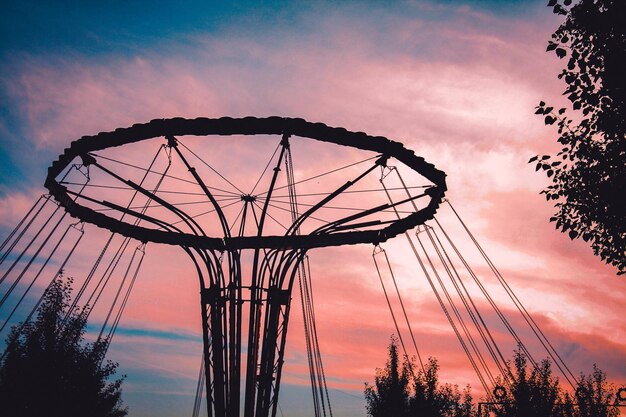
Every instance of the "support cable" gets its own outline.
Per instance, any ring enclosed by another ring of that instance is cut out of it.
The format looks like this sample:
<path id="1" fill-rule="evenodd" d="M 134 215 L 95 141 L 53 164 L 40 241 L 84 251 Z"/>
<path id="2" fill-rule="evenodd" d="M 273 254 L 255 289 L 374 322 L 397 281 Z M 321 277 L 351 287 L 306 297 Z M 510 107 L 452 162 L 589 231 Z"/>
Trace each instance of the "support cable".
<path id="1" fill-rule="evenodd" d="M 235 185 L 219 172 L 215 169 L 203 159 L 195 153 L 188 147 L 183 143 L 179 141 L 177 142 L 181 145 L 194 156 L 202 163 L 221 178 L 232 187 L 240 193 L 243 194 L 245 193 Z"/>
<path id="2" fill-rule="evenodd" d="M 364 189 L 362 190 L 347 190 L 342 193 L 345 194 L 370 193 L 374 192 L 378 193 L 385 190 L 383 189 Z M 317 193 L 299 193 L 298 195 L 299 197 L 318 196 L 323 196 L 329 193 L 323 193 L 319 192 Z M 424 186 L 416 186 L 406 187 L 409 189 L 421 189 L 430 188 L 430 185 L 426 185 Z M 400 190 L 404 190 L 404 187 L 387 187 L 387 190 L 391 191 Z M 288 198 L 288 195 L 276 195 L 272 198 Z"/>
<path id="3" fill-rule="evenodd" d="M 291 210 L 287 208 L 271 203 L 268 203 L 268 207 L 270 207 L 286 212 L 291 212 Z M 320 217 L 309 216 L 309 218 L 320 222 L 324 224 L 324 225 L 328 225 L 332 222 L 319 218 Z M 275 221 L 282 227 L 286 230 L 289 228 L 280 223 L 275 219 L 272 219 Z M 260 208 L 262 206 L 258 205 L 257 201 L 259 201 L 263 202 L 264 201 L 261 197 L 258 200 L 253 203 L 257 203 L 257 207 Z"/>
<path id="4" fill-rule="evenodd" d="M 249 195 L 253 195 L 258 185 L 268 169 L 276 154 L 280 148 L 282 144 L 282 142 L 280 142 L 276 147 L 272 155 L 269 159 L 265 167 L 256 182 L 252 189 L 248 194 Z"/>
<path id="5" fill-rule="evenodd" d="M 127 187 L 110 185 L 88 183 L 87 188 L 101 188 L 109 190 L 114 190 L 133 191 Z M 163 194 L 185 195 L 189 196 L 207 196 L 202 192 L 193 192 L 173 190 L 162 190 L 158 193 Z M 240 195 L 233 193 L 227 194 L 212 194 L 216 197 L 219 197 L 224 200 L 229 199 L 239 199 Z M 62 181 L 58 183 L 61 185 L 83 185 L 75 182 L 66 181 Z M 185 204 L 187 203 L 172 203 L 172 205 L 178 205 Z M 206 203 L 206 200 L 197 202 L 198 203 Z M 156 173 L 156 171 L 149 171 L 152 173 Z M 211 189 L 216 189 L 213 187 L 207 187 Z M 197 183 L 189 181 L 196 185 Z M 171 176 L 166 175 L 167 178 Z M 134 208 L 139 208 L 137 207 L 131 207 Z"/>
<path id="6" fill-rule="evenodd" d="M 331 210 L 338 210 L 359 212 L 367 211 L 371 209 L 359 207 L 346 207 L 326 205 L 325 204 L 324 209 Z M 299 203 L 300 206 L 307 207 L 311 207 L 315 206 L 314 204 L 304 203 Z M 415 212 L 411 211 L 399 210 L 398 213 L 405 214 L 411 214 Z M 287 201 L 275 201 L 275 203 L 287 205 L 290 203 Z M 379 211 L 383 213 L 388 213 L 393 211 L 384 209 Z"/>
<path id="7" fill-rule="evenodd" d="M 145 172 L 146 174 L 153 173 L 161 175 L 161 173 L 157 171 L 152 171 L 150 167 L 148 169 L 135 165 L 97 154 L 93 152 L 90 152 L 89 155 L 112 162 L 137 169 Z M 191 180 L 186 179 L 171 175 L 165 175 L 165 177 L 183 182 L 189 184 L 198 185 L 197 183 Z M 234 196 L 239 196 L 240 194 L 230 191 L 214 187 L 210 187 L 211 189 L 230 194 Z M 197 195 L 206 195 L 203 193 L 197 193 Z"/>
<path id="8" fill-rule="evenodd" d="M 297 181 L 293 183 L 294 186 L 301 183 L 309 181 L 343 170 L 374 159 L 380 158 L 380 155 L 369 157 L 364 159 L 332 170 L 324 172 L 320 174 Z M 284 189 L 289 187 L 289 185 L 285 185 L 278 187 L 274 188 L 274 190 L 279 190 Z M 263 196 L 268 192 L 264 192 L 257 195 L 257 197 Z M 325 193 L 321 195 L 329 195 Z"/>
<path id="9" fill-rule="evenodd" d="M 196 214 L 192 216 L 188 216 L 189 221 L 190 220 L 194 220 L 202 216 L 213 213 L 218 211 L 214 208 L 207 211 Z M 220 206 L 222 210 L 229 207 L 239 203 L 240 202 L 240 198 L 239 196 L 236 200 L 228 204 Z M 183 222 L 188 223 L 188 220 L 184 219 L 183 219 L 173 222 L 169 224 L 173 226 L 179 224 Z M 172 204 L 172 206 L 176 206 L 174 205 Z"/>

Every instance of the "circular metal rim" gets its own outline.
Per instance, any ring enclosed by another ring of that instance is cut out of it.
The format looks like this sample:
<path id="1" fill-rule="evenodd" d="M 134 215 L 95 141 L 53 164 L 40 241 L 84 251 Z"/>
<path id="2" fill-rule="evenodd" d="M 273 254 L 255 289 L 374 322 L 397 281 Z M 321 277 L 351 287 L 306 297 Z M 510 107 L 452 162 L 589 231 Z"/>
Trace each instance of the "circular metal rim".
<path id="1" fill-rule="evenodd" d="M 446 189 L 445 174 L 401 144 L 381 136 L 371 136 L 361 132 L 354 132 L 296 118 L 273 117 L 262 118 L 251 117 L 239 118 L 224 117 L 215 119 L 207 118 L 186 119 L 182 118 L 156 119 L 149 122 L 81 138 L 72 142 L 49 168 L 45 184 L 50 193 L 66 210 L 71 216 L 143 242 L 152 242 L 223 251 L 245 249 L 302 249 L 363 243 L 381 243 L 426 221 L 432 219 L 444 196 Z M 92 152 L 159 137 L 171 136 L 260 135 L 258 134 L 291 135 L 380 153 L 386 157 L 393 157 L 426 178 L 435 185 L 426 190 L 431 199 L 426 207 L 399 220 L 380 230 L 352 231 L 318 235 L 249 236 L 218 238 L 152 229 L 125 223 L 78 204 L 67 194 L 67 189 L 56 181 L 56 177 L 76 158 Z"/>
<path id="2" fill-rule="evenodd" d="M 616 395 L 617 400 L 621 403 L 622 402 L 626 402 L 626 387 L 622 387 L 618 389 Z"/>
<path id="3" fill-rule="evenodd" d="M 504 399 L 505 398 L 507 394 L 506 390 L 503 386 L 499 385 L 497 385 L 493 390 L 493 394 L 496 400 L 500 401 Z"/>

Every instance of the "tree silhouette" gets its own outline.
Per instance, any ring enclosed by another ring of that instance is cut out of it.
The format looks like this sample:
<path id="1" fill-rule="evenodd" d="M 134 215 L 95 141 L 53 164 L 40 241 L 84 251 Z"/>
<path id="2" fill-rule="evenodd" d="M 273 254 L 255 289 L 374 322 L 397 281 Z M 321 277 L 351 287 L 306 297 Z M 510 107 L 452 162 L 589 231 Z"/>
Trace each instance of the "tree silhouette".
<path id="1" fill-rule="evenodd" d="M 72 280 L 60 278 L 54 280 L 45 293 L 35 321 L 13 327 L 8 337 L 6 352 L 0 366 L 0 402 L 3 416 L 12 417 L 50 416 L 79 417 L 124 417 L 128 411 L 121 406 L 121 386 L 123 378 L 111 382 L 107 380 L 116 373 L 117 364 L 104 360 L 106 352 L 106 339 L 87 344 L 84 340 L 86 309 L 69 311 Z"/>
<path id="2" fill-rule="evenodd" d="M 607 406 L 615 401 L 616 386 L 607 382 L 606 374 L 594 364 L 592 375 L 581 375 L 574 397 L 574 401 L 577 405 L 574 410 L 573 417 L 616 417 L 620 415 L 617 407 Z"/>
<path id="3" fill-rule="evenodd" d="M 595 365 L 591 375 L 580 374 L 575 392 L 571 394 L 560 387 L 558 378 L 553 374 L 551 362 L 546 358 L 535 367 L 529 366 L 527 358 L 521 350 L 516 350 L 512 362 L 508 363 L 510 384 L 504 384 L 502 378 L 498 380 L 499 385 L 508 387 L 497 404 L 490 403 L 486 410 L 490 416 L 501 417 L 617 417 L 621 414 L 616 406 L 617 394 L 615 385 L 608 382 L 606 374 Z M 430 358 L 424 369 L 413 374 L 409 360 L 400 361 L 396 339 L 392 337 L 388 350 L 389 356 L 384 369 L 377 369 L 374 387 L 365 383 L 365 397 L 368 416 L 375 417 L 484 417 L 478 414 L 468 387 L 461 393 L 456 385 L 439 383 L 439 366 L 436 359 Z"/>
<path id="4" fill-rule="evenodd" d="M 408 361 L 402 361 L 402 367 L 399 359 L 398 350 L 396 339 L 392 337 L 388 350 L 389 356 L 388 360 L 384 369 L 377 369 L 377 373 L 374 386 L 370 386 L 366 383 L 365 391 L 366 405 L 368 415 L 372 417 L 403 417 L 409 415 L 409 374 Z"/>
<path id="5" fill-rule="evenodd" d="M 614 385 L 607 382 L 606 374 L 594 364 L 592 375 L 581 374 L 574 395 L 563 390 L 560 386 L 557 378 L 552 371 L 551 362 L 547 359 L 540 362 L 537 368 L 529 369 L 527 358 L 521 351 L 517 350 L 514 355 L 513 366 L 509 365 L 512 378 L 511 386 L 506 392 L 505 396 L 498 405 L 491 407 L 492 414 L 497 417 L 616 417 L 620 416 L 618 408 L 613 406 L 615 400 L 616 390 Z"/>
<path id="6" fill-rule="evenodd" d="M 622 0 L 582 0 L 573 5 L 571 0 L 550 0 L 547 5 L 553 8 L 553 12 L 566 17 L 565 21 L 553 34 L 547 49 L 566 61 L 566 66 L 558 76 L 568 84 L 564 92 L 577 114 L 573 118 L 567 117 L 565 107 L 556 111 L 542 100 L 536 108 L 536 114 L 543 115 L 546 125 L 557 124 L 561 150 L 555 155 L 534 156 L 529 162 L 536 163 L 536 170 L 543 170 L 553 183 L 542 191 L 548 201 L 554 200 L 557 213 L 549 220 L 556 223 L 556 228 L 568 233 L 571 239 L 580 238 L 589 243 L 597 256 L 618 268 L 618 274 L 626 274 L 626 223 L 623 216 L 626 210 L 626 101 L 626 27 L 623 20 L 626 15 L 626 2 Z"/>
<path id="7" fill-rule="evenodd" d="M 369 416 L 374 417 L 401 417 L 408 416 L 431 417 L 472 417 L 476 415 L 469 387 L 461 394 L 457 386 L 448 384 L 440 384 L 438 378 L 439 366 L 436 359 L 430 358 L 425 368 L 414 375 L 411 371 L 411 365 L 406 358 L 400 363 L 396 338 L 392 337 L 388 350 L 389 355 L 385 368 L 377 370 L 374 386 L 365 385 L 366 408 Z"/>
<path id="8" fill-rule="evenodd" d="M 424 371 L 420 370 L 416 376 L 414 386 L 414 392 L 409 401 L 411 416 L 430 417 L 471 417 L 475 415 L 475 408 L 472 401 L 473 400 L 468 386 L 461 395 L 457 385 L 446 384 L 440 385 L 438 376 L 439 366 L 437 360 L 431 357 L 426 365 Z"/>
<path id="9" fill-rule="evenodd" d="M 552 417 L 561 411 L 561 390 L 557 379 L 552 373 L 550 360 L 544 360 L 530 371 L 527 366 L 527 357 L 518 349 L 514 355 L 511 386 L 502 402 L 501 406 L 495 407 L 494 414 L 498 417 Z"/>

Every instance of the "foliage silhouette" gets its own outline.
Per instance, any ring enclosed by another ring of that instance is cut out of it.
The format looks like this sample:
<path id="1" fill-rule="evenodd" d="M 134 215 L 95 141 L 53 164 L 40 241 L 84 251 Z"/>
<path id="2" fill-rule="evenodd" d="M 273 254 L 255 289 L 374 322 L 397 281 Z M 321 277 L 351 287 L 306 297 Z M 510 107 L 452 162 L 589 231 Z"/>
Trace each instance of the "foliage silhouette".
<path id="1" fill-rule="evenodd" d="M 573 400 L 578 406 L 566 417 L 616 417 L 620 415 L 618 408 L 606 405 L 615 403 L 616 387 L 612 384 L 607 382 L 606 374 L 594 364 L 592 375 L 581 375 Z"/>
<path id="2" fill-rule="evenodd" d="M 496 417 L 619 417 L 618 408 L 614 407 L 616 389 L 614 385 L 607 382 L 606 374 L 595 365 L 592 375 L 581 374 L 574 394 L 572 395 L 561 388 L 558 379 L 552 372 L 551 362 L 547 359 L 540 362 L 537 368 L 529 369 L 527 357 L 518 349 L 514 354 L 513 365 L 509 364 L 512 380 L 510 387 L 499 405 L 491 407 L 492 414 Z"/>
<path id="3" fill-rule="evenodd" d="M 411 371 L 411 365 L 406 358 L 400 363 L 396 338 L 392 337 L 388 350 L 389 356 L 385 368 L 377 370 L 374 387 L 365 383 L 366 410 L 370 417 L 402 417 L 409 416 L 432 417 L 472 417 L 476 415 L 469 387 L 461 394 L 457 386 L 448 384 L 441 385 L 438 380 L 438 374 L 439 366 L 436 359 L 430 357 L 427 365 L 414 376 Z"/>
<path id="4" fill-rule="evenodd" d="M 558 380 L 552 373 L 550 360 L 542 360 L 536 368 L 529 370 L 527 366 L 527 357 L 518 349 L 514 354 L 513 367 L 511 371 L 511 386 L 507 393 L 506 397 L 502 399 L 502 405 L 494 408 L 495 417 L 549 417 L 554 415 L 561 409 L 561 391 Z"/>
<path id="5" fill-rule="evenodd" d="M 500 377 L 497 382 L 501 387 L 507 386 L 497 404 L 482 409 L 483 416 L 479 416 L 468 387 L 461 393 L 456 385 L 439 383 L 439 366 L 436 359 L 430 358 L 425 367 L 414 375 L 411 370 L 412 366 L 407 359 L 400 360 L 398 351 L 397 340 L 392 336 L 388 351 L 388 359 L 384 369 L 377 369 L 374 386 L 365 383 L 365 394 L 367 414 L 372 417 L 480 417 L 488 415 L 495 417 L 616 417 L 620 415 L 618 408 L 614 406 L 617 402 L 615 386 L 607 381 L 606 374 L 594 364 L 592 375 L 581 374 L 575 392 L 571 394 L 560 387 L 559 380 L 553 373 L 551 362 L 547 359 L 540 362 L 536 368 L 529 365 L 526 357 L 521 350 L 516 350 L 512 362 L 508 362 L 510 385 L 505 383 Z"/>
<path id="6" fill-rule="evenodd" d="M 409 416 L 409 365 L 407 360 L 402 361 L 402 366 L 399 359 L 397 341 L 393 336 L 388 349 L 389 358 L 384 369 L 377 369 L 377 373 L 374 386 L 369 386 L 366 382 L 365 389 L 366 406 L 369 417 L 400 417 Z"/>
<path id="7" fill-rule="evenodd" d="M 529 162 L 536 163 L 536 170 L 542 170 L 553 182 L 542 191 L 548 201 L 554 200 L 557 213 L 549 220 L 556 223 L 556 228 L 568 233 L 571 239 L 580 238 L 590 243 L 595 255 L 618 268 L 618 274 L 626 274 L 626 223 L 623 216 L 626 211 L 626 102 L 626 28 L 624 22 L 626 3 L 622 0 L 581 0 L 573 5 L 571 0 L 549 0 L 548 4 L 556 14 L 564 15 L 566 20 L 553 34 L 547 49 L 566 61 L 566 66 L 557 77 L 566 81 L 567 87 L 564 92 L 577 114 L 571 118 L 566 115 L 566 108 L 556 110 L 542 101 L 536 108 L 536 114 L 542 115 L 546 125 L 557 124 L 561 150 L 555 155 L 534 156 Z"/>
<path id="8" fill-rule="evenodd" d="M 436 359 L 431 357 L 425 367 L 424 371 L 419 371 L 415 378 L 413 394 L 409 400 L 410 416 L 437 417 L 470 417 L 475 416 L 475 409 L 469 387 L 468 387 L 461 393 L 456 385 L 446 384 L 440 385 L 438 376 L 439 366 Z"/>
<path id="9" fill-rule="evenodd" d="M 128 410 L 121 405 L 121 385 L 124 377 L 111 382 L 107 380 L 116 373 L 117 364 L 104 360 L 106 352 L 106 339 L 87 344 L 84 340 L 86 309 L 69 311 L 72 280 L 59 276 L 46 291 L 35 321 L 13 327 L 8 337 L 6 353 L 0 365 L 0 402 L 3 416 L 12 417 L 50 416 L 79 417 L 125 417 Z"/>

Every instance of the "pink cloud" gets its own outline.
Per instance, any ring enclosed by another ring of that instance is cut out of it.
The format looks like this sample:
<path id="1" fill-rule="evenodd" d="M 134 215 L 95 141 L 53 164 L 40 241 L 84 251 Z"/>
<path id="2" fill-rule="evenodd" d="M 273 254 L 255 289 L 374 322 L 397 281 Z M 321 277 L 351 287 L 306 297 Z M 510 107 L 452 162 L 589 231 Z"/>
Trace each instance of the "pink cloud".
<path id="1" fill-rule="evenodd" d="M 235 35 L 225 38 L 203 36 L 191 40 L 192 47 L 166 43 L 133 57 L 59 58 L 49 61 L 34 56 L 18 58 L 10 89 L 14 102 L 28 117 L 27 131 L 38 149 L 56 153 L 77 137 L 156 118 L 172 117 L 274 115 L 299 117 L 397 139 L 448 173 L 449 195 L 533 314 L 578 370 L 589 371 L 589 364 L 597 361 L 621 381 L 626 380 L 626 371 L 618 365 L 624 357 L 623 290 L 610 269 L 601 266 L 586 247 L 554 231 L 547 221 L 552 209 L 537 194 L 545 182 L 525 162 L 531 154 L 552 150 L 549 132 L 531 110 L 542 97 L 557 100 L 561 87 L 555 77 L 560 63 L 542 51 L 555 22 L 547 18 L 537 22 L 491 16 L 459 7 L 446 22 L 390 17 L 382 37 L 366 20 L 352 19 L 338 12 L 321 21 L 310 17 L 322 29 L 319 34 L 286 36 L 278 29 L 258 39 Z M 364 381 L 372 381 L 375 367 L 383 367 L 390 334 L 395 332 L 371 260 L 371 247 L 324 249 L 311 252 L 320 342 L 331 387 L 359 391 Z M 125 314 L 123 326 L 199 335 L 198 280 L 183 252 L 148 244 L 146 262 Z M 422 356 L 438 356 L 442 365 L 442 379 L 463 385 L 469 381 L 478 390 L 478 385 L 410 251 L 401 239 L 384 245 L 390 250 Z M 197 372 L 198 346 L 155 338 L 116 336 L 113 358 L 131 369 L 147 369 L 172 377 L 194 379 Z M 199 150 L 211 152 L 237 180 L 245 180 L 240 167 L 261 168 L 275 143 L 233 142 L 231 150 L 239 156 L 239 163 L 228 163 L 227 154 L 215 147 L 190 141 Z M 295 296 L 289 336 L 285 381 L 294 384 L 308 384 L 302 326 Z M 108 232 L 90 231 L 98 245 L 86 248 L 67 270 L 80 282 L 99 252 Z M 8 192 L 0 201 L 3 222 L 12 223 L 28 205 L 29 196 Z M 310 152 L 305 146 L 302 157 L 325 167 L 340 164 L 352 153 Z M 512 314 L 484 264 L 475 268 Z M 126 149 L 119 156 L 130 160 L 148 157 L 143 149 Z M 463 234 L 442 208 L 441 220 L 459 236 Z M 496 336 L 511 352 L 513 343 L 500 328 Z M 312 175 L 316 166 L 298 167 L 300 176 Z M 93 317 L 100 323 L 106 312 L 96 309 Z M 101 198 L 115 198 L 115 193 L 97 192 Z M 430 45 L 429 35 L 436 34 L 438 45 Z M 472 250 L 468 242 L 459 243 L 463 250 Z M 579 332 L 583 322 L 589 332 Z"/>

